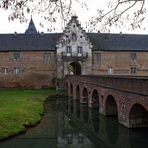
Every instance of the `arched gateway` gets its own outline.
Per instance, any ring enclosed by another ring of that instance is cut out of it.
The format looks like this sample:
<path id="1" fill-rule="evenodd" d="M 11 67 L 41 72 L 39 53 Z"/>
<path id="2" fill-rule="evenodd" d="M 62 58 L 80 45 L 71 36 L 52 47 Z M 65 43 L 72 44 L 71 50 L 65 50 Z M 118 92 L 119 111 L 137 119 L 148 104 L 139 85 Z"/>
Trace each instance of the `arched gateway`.
<path id="1" fill-rule="evenodd" d="M 71 68 L 72 66 L 72 70 L 71 70 L 73 75 L 81 75 L 81 65 L 77 62 L 73 62 L 71 63 L 70 64 Z"/>

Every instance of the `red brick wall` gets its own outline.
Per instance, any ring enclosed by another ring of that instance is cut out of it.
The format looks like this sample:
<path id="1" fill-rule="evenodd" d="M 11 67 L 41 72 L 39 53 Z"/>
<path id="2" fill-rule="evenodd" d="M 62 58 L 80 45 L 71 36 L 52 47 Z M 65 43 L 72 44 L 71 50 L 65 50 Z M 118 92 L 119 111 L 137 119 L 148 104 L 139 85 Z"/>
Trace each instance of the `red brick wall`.
<path id="1" fill-rule="evenodd" d="M 11 88 L 18 87 L 37 88 L 53 86 L 55 85 L 54 82 L 56 75 L 56 64 L 55 53 L 51 51 L 49 53 L 50 56 L 48 60 L 47 61 L 43 59 L 43 58 L 45 51 L 23 51 L 25 52 L 20 52 L 20 60 L 14 60 L 13 57 L 13 53 L 15 52 L 1 52 L 0 55 L 0 87 L 2 88 L 6 87 Z M 14 67 L 19 67 L 21 71 L 20 72 L 18 75 L 14 75 Z M 6 75 L 5 76 L 1 69 L 5 67 L 9 68 L 8 69 L 8 74 Z"/>

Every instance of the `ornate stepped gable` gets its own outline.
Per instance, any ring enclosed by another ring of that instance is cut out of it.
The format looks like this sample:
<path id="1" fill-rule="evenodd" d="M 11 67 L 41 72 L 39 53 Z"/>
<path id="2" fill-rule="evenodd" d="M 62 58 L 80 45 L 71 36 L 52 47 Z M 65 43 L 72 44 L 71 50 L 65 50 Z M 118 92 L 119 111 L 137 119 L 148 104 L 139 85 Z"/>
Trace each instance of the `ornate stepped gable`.
<path id="1" fill-rule="evenodd" d="M 81 25 L 78 20 L 77 17 L 78 16 L 72 16 L 71 19 L 67 25 L 67 27 L 65 27 L 65 31 L 64 29 L 63 34 L 57 43 L 57 45 L 62 47 L 66 45 L 68 46 L 68 45 L 72 43 L 73 44 L 80 44 L 78 43 L 83 44 L 81 43 L 86 44 L 91 44 L 91 42 L 89 40 L 85 31 L 81 26 Z"/>

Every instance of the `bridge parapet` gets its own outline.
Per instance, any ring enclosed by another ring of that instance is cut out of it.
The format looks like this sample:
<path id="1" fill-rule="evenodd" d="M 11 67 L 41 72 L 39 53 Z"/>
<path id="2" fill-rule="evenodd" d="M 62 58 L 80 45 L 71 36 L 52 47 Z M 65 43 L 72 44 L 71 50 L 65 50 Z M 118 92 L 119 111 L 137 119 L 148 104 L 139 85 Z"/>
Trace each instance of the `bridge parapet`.
<path id="1" fill-rule="evenodd" d="M 122 76 L 104 75 L 100 75 L 98 76 L 92 75 L 74 76 L 68 75 L 64 78 L 67 79 L 68 81 L 68 79 L 72 80 L 76 82 L 79 81 L 79 83 L 89 83 L 97 85 L 103 87 L 114 89 L 127 92 L 143 95 L 144 95 L 148 96 L 148 77 L 139 77 L 133 76 L 135 77 L 129 76 Z"/>

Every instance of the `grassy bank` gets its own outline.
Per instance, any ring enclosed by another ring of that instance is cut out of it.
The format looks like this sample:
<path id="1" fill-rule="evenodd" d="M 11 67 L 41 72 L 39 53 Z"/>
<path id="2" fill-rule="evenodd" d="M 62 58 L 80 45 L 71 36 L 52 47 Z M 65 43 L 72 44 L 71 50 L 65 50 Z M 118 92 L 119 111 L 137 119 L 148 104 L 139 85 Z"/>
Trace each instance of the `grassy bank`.
<path id="1" fill-rule="evenodd" d="M 14 135 L 18 134 L 18 133 L 26 131 L 26 127 L 36 125 L 38 121 L 40 121 L 42 115 L 44 110 L 43 105 L 46 97 L 51 95 L 56 92 L 55 91 L 54 89 L 50 89 L 46 90 L 0 90 L 0 140 L 11 136 Z"/>

